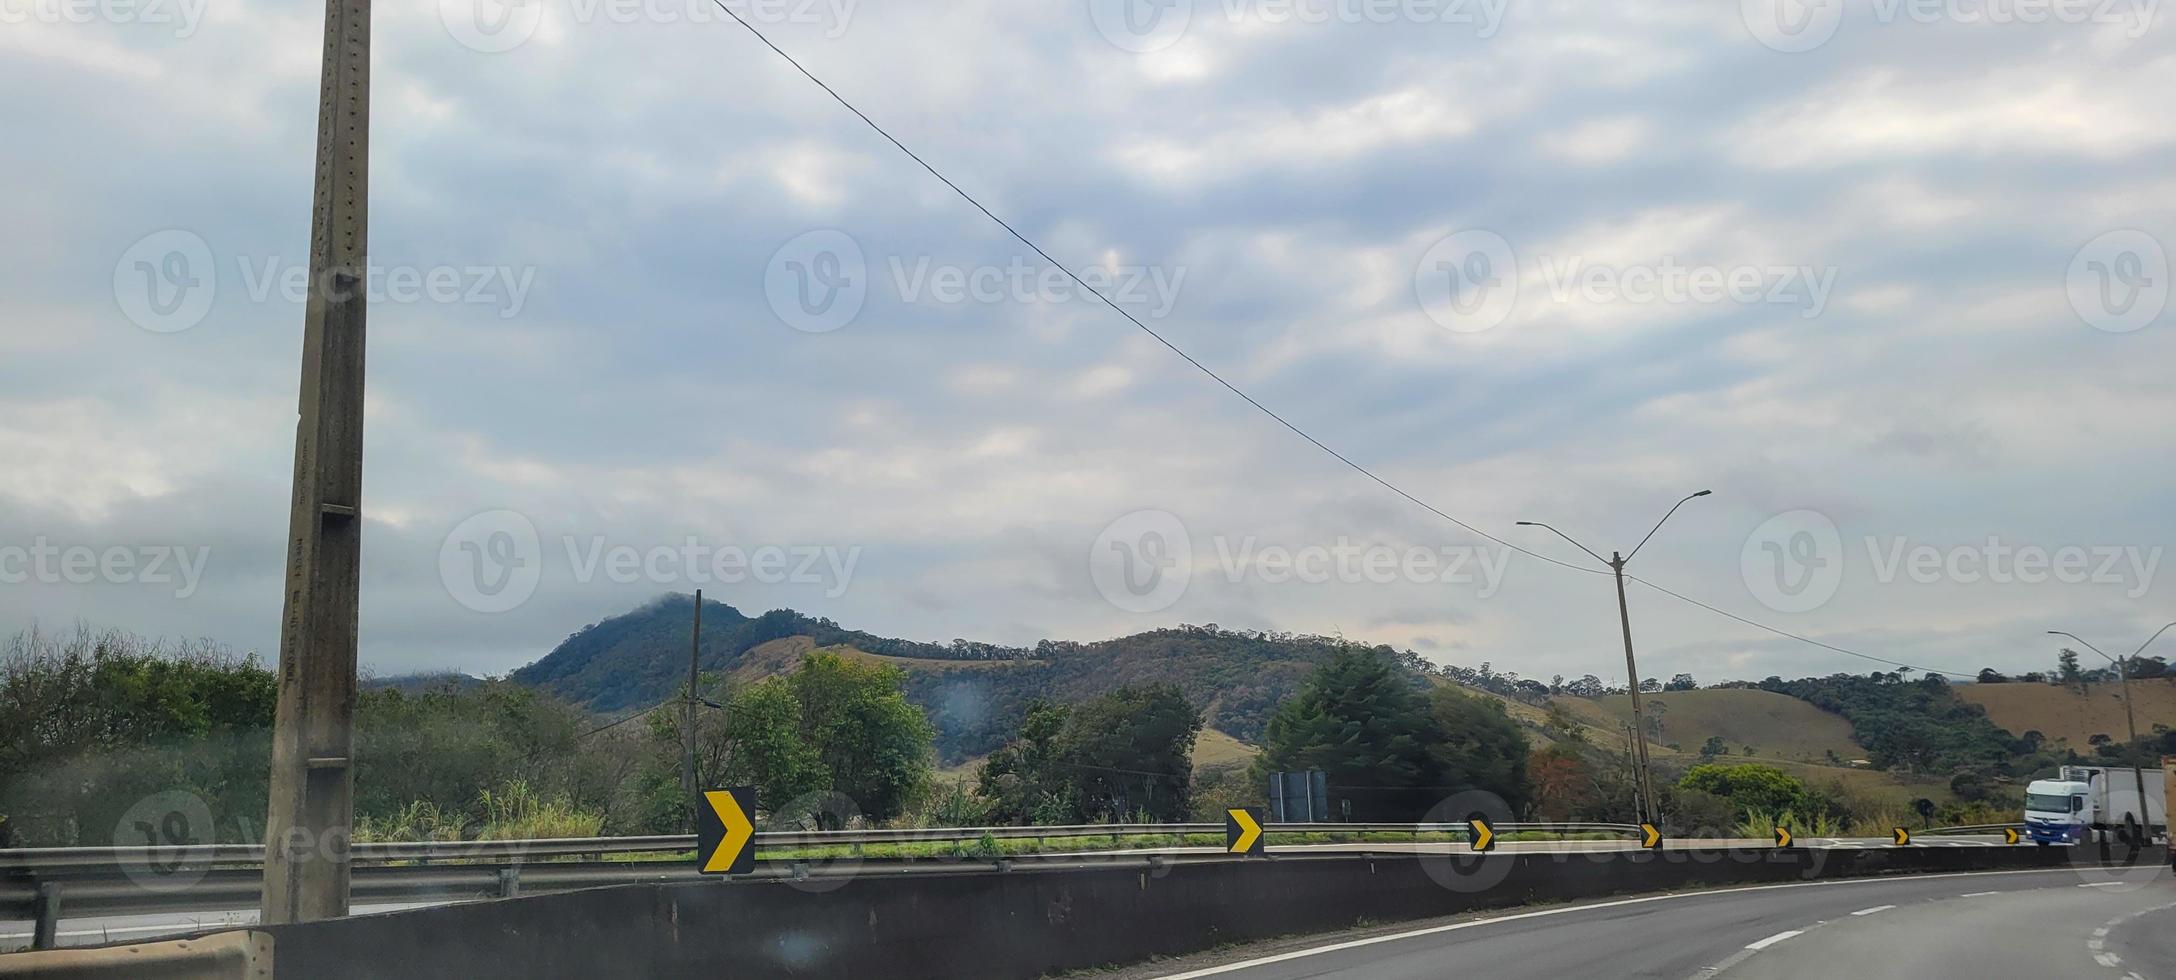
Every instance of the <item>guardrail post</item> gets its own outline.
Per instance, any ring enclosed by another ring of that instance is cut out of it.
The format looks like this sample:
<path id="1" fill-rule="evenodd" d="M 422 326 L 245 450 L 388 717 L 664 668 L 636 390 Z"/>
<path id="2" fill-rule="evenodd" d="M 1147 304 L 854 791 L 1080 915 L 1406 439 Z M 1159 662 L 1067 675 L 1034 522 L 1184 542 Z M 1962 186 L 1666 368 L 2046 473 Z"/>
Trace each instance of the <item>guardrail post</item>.
<path id="1" fill-rule="evenodd" d="M 516 867 L 500 868 L 497 872 L 497 898 L 514 898 L 519 897 L 519 869 Z"/>
<path id="2" fill-rule="evenodd" d="M 62 885 L 53 881 L 38 884 L 33 902 L 34 927 L 32 949 L 37 950 L 48 950 L 57 948 L 57 925 L 60 913 Z"/>

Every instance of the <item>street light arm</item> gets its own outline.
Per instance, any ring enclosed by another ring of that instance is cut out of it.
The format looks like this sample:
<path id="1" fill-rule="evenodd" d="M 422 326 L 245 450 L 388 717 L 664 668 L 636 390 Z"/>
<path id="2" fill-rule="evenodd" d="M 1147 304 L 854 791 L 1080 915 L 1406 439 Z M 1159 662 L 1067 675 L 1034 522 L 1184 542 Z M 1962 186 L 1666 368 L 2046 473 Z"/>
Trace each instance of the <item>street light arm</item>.
<path id="1" fill-rule="evenodd" d="M 2171 622 L 2158 630 L 2142 644 L 2131 656 L 2134 660 L 2149 646 L 2164 633 L 2172 628 L 2176 628 L 2176 622 Z"/>
<path id="2" fill-rule="evenodd" d="M 1708 495 L 1711 490 L 1703 490 L 1687 496 L 1673 505 L 1631 552 L 1625 556 L 1624 560 L 1628 563 L 1669 518 L 1685 503 L 1695 498 Z"/>
<path id="3" fill-rule="evenodd" d="M 1548 530 L 1589 554 L 1606 566 L 1614 567 L 1613 563 L 1606 559 L 1569 536 L 1551 526 L 1540 522 L 1524 521 L 1519 521 L 1515 523 L 1520 526 L 1535 526 Z"/>
<path id="4" fill-rule="evenodd" d="M 2075 634 L 2065 631 L 2050 630 L 2046 631 L 2051 635 L 2058 635 L 2067 637 L 2072 639 L 2109 661 L 2112 665 L 2121 666 L 2119 661 L 2115 658 L 2107 654 Z M 2158 632 L 2155 636 L 2159 636 Z"/>

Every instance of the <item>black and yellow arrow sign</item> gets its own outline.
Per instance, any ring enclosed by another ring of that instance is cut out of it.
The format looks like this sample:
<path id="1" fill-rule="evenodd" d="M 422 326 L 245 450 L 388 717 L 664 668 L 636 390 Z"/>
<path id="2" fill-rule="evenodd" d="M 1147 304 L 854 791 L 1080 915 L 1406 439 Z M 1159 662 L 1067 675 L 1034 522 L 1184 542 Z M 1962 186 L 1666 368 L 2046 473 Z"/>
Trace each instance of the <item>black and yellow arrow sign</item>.
<path id="1" fill-rule="evenodd" d="M 697 848 L 696 857 L 702 874 L 752 874 L 754 867 L 753 827 L 751 816 L 758 808 L 753 787 L 735 787 L 703 793 L 705 805 L 698 808 Z"/>
<path id="2" fill-rule="evenodd" d="M 1893 843 L 1898 846 L 1905 846 L 1910 844 L 1911 840 L 1910 832 L 1905 827 L 1893 827 L 1892 831 Z"/>
<path id="3" fill-rule="evenodd" d="M 2021 836 L 2015 828 L 2003 828 L 2003 835 L 2005 844 L 2010 845 L 2015 845 L 2020 842 Z"/>
<path id="4" fill-rule="evenodd" d="M 1789 830 L 1782 826 L 1776 826 L 1774 830 L 1775 846 L 1780 849 L 1786 849 L 1791 847 L 1794 839 Z"/>
<path id="5" fill-rule="evenodd" d="M 1661 849 L 1663 837 L 1662 831 L 1656 825 L 1649 823 L 1641 823 L 1640 827 L 1642 834 L 1642 846 L 1649 849 Z"/>
<path id="6" fill-rule="evenodd" d="M 1475 852 L 1487 852 L 1494 849 L 1496 842 L 1496 833 L 1485 818 L 1477 814 L 1467 819 L 1470 836 L 1471 850 Z"/>
<path id="7" fill-rule="evenodd" d="M 1226 814 L 1225 829 L 1228 853 L 1261 856 L 1264 852 L 1262 824 L 1264 812 L 1261 808 L 1228 808 Z"/>

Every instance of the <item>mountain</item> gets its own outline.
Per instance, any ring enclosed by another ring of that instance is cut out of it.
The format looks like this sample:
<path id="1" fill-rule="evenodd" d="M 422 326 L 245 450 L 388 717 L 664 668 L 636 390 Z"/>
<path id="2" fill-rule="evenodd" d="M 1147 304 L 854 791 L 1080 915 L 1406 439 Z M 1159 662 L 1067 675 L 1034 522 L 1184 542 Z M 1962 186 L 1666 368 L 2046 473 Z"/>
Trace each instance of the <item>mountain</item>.
<path id="1" fill-rule="evenodd" d="M 907 696 L 928 711 L 938 730 L 937 748 L 947 763 L 986 753 L 1000 746 L 1032 699 L 1078 701 L 1126 684 L 1173 682 L 1205 710 L 1206 726 L 1245 743 L 1257 739 L 1270 711 L 1345 641 L 1330 638 L 1183 626 L 1097 642 L 1044 641 L 1029 649 L 958 641 L 945 645 L 879 637 L 785 609 L 750 618 L 725 603 L 705 599 L 699 664 L 702 670 L 747 682 L 789 670 L 809 649 L 827 649 L 897 667 L 905 673 Z M 694 607 L 690 596 L 669 595 L 633 611 L 584 627 L 538 661 L 512 672 L 512 679 L 605 714 L 646 706 L 676 695 L 685 681 Z M 1418 677 L 1422 664 L 1408 657 Z"/>

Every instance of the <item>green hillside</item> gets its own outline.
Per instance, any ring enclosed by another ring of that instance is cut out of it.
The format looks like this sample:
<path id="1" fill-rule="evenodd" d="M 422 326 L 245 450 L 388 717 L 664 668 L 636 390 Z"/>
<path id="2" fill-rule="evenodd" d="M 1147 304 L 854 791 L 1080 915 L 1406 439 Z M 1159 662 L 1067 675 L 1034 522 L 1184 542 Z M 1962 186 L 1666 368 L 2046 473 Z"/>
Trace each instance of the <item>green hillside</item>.
<path id="1" fill-rule="evenodd" d="M 929 713 L 938 730 L 937 748 L 947 764 L 995 750 L 1010 734 L 1031 700 L 1079 701 L 1127 684 L 1174 683 L 1206 711 L 1206 726 L 1242 742 L 1257 740 L 1269 712 L 1345 641 L 1328 638 L 1183 626 L 1090 643 L 1047 640 L 1030 649 L 957 642 L 946 646 L 873 636 L 782 609 L 751 618 L 722 603 L 705 600 L 700 662 L 703 671 L 745 681 L 785 672 L 809 650 L 822 647 L 895 666 L 905 672 L 908 697 Z M 691 597 L 674 595 L 579 630 L 547 655 L 511 674 L 514 681 L 540 689 L 595 711 L 613 714 L 673 697 L 685 682 L 694 604 Z M 1407 660 L 1419 682 L 1419 661 Z"/>
<path id="2" fill-rule="evenodd" d="M 1787 695 L 1749 689 L 1711 689 L 1647 694 L 1642 697 L 1648 713 L 1651 742 L 1659 752 L 1674 744 L 1678 754 L 1697 754 L 1710 737 L 1720 737 L 1730 756 L 1743 756 L 1750 745 L 1755 759 L 1832 765 L 1863 757 L 1865 750 L 1854 742 L 1852 725 L 1845 719 Z M 1563 698 L 1585 722 L 1615 733 L 1631 719 L 1629 696 L 1614 695 L 1596 699 Z"/>

